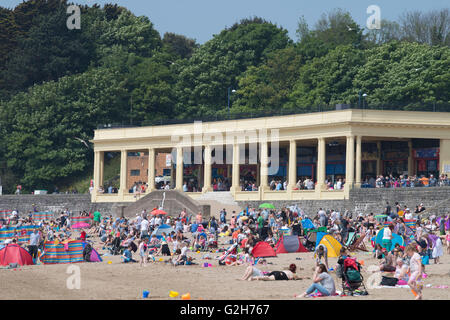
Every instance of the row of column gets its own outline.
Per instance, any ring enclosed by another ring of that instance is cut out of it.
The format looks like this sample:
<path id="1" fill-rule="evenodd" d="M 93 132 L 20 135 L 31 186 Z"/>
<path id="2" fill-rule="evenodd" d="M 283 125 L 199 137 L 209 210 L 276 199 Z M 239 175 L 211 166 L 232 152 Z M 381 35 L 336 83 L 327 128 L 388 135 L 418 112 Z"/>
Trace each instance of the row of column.
<path id="1" fill-rule="evenodd" d="M 361 185 L 361 174 L 362 154 L 361 150 L 362 136 L 347 136 L 346 143 L 346 184 L 347 188 L 358 187 Z M 326 178 L 326 142 L 324 137 L 318 137 L 317 185 L 316 188 L 320 190 L 326 190 L 325 180 Z M 297 173 L 297 140 L 290 140 L 289 151 L 288 190 L 292 190 L 296 187 Z M 260 174 L 260 186 L 264 191 L 269 188 L 268 179 L 268 142 L 261 143 Z M 232 182 L 231 191 L 240 191 L 240 167 L 239 163 L 240 153 L 240 149 L 239 144 L 233 144 Z M 212 161 L 211 146 L 206 145 L 204 149 L 204 191 L 212 191 L 211 179 L 212 173 Z M 96 151 L 94 155 L 94 187 L 96 191 L 103 183 L 103 173 L 104 161 L 103 152 Z M 182 147 L 177 147 L 176 168 L 176 189 L 182 190 L 183 182 L 183 151 Z M 126 189 L 127 169 L 127 150 L 121 150 L 120 181 L 120 185 L 119 194 L 124 194 Z M 148 167 L 148 182 L 155 181 L 155 148 L 149 148 Z M 156 189 L 154 183 L 149 183 L 148 191 L 150 192 Z M 356 160 L 355 157 L 355 139 L 356 141 Z M 377 161 L 377 167 L 381 165 Z"/>

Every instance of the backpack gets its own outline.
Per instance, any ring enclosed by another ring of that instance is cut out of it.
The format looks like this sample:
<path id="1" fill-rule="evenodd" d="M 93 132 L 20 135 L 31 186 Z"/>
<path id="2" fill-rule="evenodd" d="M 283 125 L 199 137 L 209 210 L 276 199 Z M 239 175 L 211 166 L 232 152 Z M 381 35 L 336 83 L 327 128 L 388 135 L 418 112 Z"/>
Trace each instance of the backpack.
<path id="1" fill-rule="evenodd" d="M 92 250 L 92 246 L 88 243 L 86 243 L 85 248 L 83 250 L 83 256 L 85 261 L 90 262 L 90 257 Z"/>
<path id="2" fill-rule="evenodd" d="M 380 285 L 385 286 L 395 286 L 397 284 L 398 280 L 398 279 L 394 277 L 390 277 L 382 276 L 382 279 Z"/>

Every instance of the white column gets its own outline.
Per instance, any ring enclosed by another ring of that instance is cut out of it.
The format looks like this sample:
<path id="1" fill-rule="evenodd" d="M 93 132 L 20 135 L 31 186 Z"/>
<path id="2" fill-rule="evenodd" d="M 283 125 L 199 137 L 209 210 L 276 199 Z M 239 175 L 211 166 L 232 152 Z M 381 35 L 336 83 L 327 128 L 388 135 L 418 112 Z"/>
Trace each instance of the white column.
<path id="1" fill-rule="evenodd" d="M 237 143 L 233 145 L 233 154 L 232 175 L 232 185 L 231 190 L 234 192 L 241 191 L 240 182 L 240 163 L 239 165 L 240 152 L 239 143 L 238 145 Z"/>
<path id="2" fill-rule="evenodd" d="M 362 145 L 362 138 L 361 136 L 357 136 L 356 139 L 356 173 L 355 186 L 359 188 L 361 185 L 362 165 L 362 149 L 361 151 Z"/>
<path id="3" fill-rule="evenodd" d="M 260 169 L 260 184 L 259 188 L 264 191 L 269 189 L 268 180 L 268 143 L 269 142 L 265 141 L 260 143 L 260 148 L 261 152 L 260 161 L 261 162 Z"/>
<path id="4" fill-rule="evenodd" d="M 316 189 L 319 190 L 325 190 L 326 188 L 325 182 L 326 176 L 326 149 L 325 138 L 319 136 L 318 141 L 318 151 L 317 172 L 317 182 Z"/>
<path id="5" fill-rule="evenodd" d="M 148 187 L 147 192 L 152 192 L 154 189 L 155 191 L 155 149 L 153 148 L 149 148 L 148 167 Z"/>
<path id="6" fill-rule="evenodd" d="M 104 182 L 104 152 L 101 151 L 99 154 L 100 157 L 99 162 L 99 175 L 100 173 L 99 180 L 99 186 L 103 186 L 105 189 Z"/>
<path id="7" fill-rule="evenodd" d="M 346 179 L 345 186 L 348 190 L 353 188 L 354 183 L 355 159 L 354 144 L 355 140 L 354 136 L 349 136 L 347 137 L 346 150 Z"/>
<path id="8" fill-rule="evenodd" d="M 292 190 L 296 187 L 297 177 L 297 145 L 295 140 L 291 140 L 290 142 L 289 157 L 289 169 L 288 186 L 288 190 Z"/>
<path id="9" fill-rule="evenodd" d="M 211 148 L 208 144 L 204 149 L 204 186 L 202 191 L 205 192 L 209 192 L 213 191 L 213 189 L 211 185 L 212 167 L 211 159 L 212 157 L 211 152 Z"/>
<path id="10" fill-rule="evenodd" d="M 94 174 L 93 178 L 94 182 L 93 188 L 94 186 L 93 195 L 97 195 L 100 185 L 101 180 L 100 173 L 100 153 L 99 151 L 95 151 L 94 154 Z"/>
<path id="11" fill-rule="evenodd" d="M 120 186 L 119 193 L 122 197 L 126 192 L 127 194 L 127 184 L 126 186 L 127 180 L 127 175 L 128 177 L 127 170 L 127 151 L 125 150 L 121 150 L 121 157 L 120 176 Z"/>
<path id="12" fill-rule="evenodd" d="M 177 190 L 182 191 L 183 189 L 183 182 L 184 184 L 183 177 L 183 152 L 183 148 L 181 147 L 177 147 L 176 166 L 176 188 Z"/>

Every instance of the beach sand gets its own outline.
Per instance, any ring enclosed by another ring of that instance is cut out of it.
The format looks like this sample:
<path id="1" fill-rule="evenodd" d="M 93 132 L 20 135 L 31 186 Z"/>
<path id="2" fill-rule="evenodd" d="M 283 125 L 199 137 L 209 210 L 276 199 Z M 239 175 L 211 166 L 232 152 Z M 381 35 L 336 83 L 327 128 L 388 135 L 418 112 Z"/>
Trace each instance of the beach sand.
<path id="1" fill-rule="evenodd" d="M 189 292 L 192 300 L 239 300 L 246 299 L 293 300 L 295 295 L 303 292 L 311 283 L 311 279 L 292 281 L 239 281 L 247 266 L 219 266 L 217 260 L 205 260 L 201 258 L 205 253 L 190 253 L 200 265 L 175 267 L 165 262 L 148 263 L 146 267 L 140 267 L 138 263 L 127 264 L 121 263 L 121 256 L 104 256 L 101 263 L 85 263 L 71 264 L 80 267 L 80 289 L 67 289 L 67 281 L 73 275 L 67 273 L 69 265 L 45 265 L 25 266 L 15 269 L 0 269 L 0 299 L 54 299 L 58 300 L 124 299 L 129 300 L 142 299 L 143 290 L 149 290 L 149 300 L 170 299 L 169 290 L 176 291 L 181 295 Z M 405 288 L 392 288 L 370 289 L 369 284 L 372 273 L 367 271 L 370 265 L 378 265 L 378 261 L 369 254 L 361 251 L 351 254 L 364 261 L 363 273 L 369 296 L 324 297 L 318 299 L 355 300 L 412 300 L 414 297 L 410 290 Z M 450 286 L 450 255 L 445 253 L 441 260 L 441 264 L 434 264 L 433 260 L 426 267 L 427 278 L 423 280 L 424 285 L 423 296 L 425 300 L 450 299 L 450 288 L 428 288 L 427 285 L 443 285 Z M 292 262 L 304 270 L 297 271 L 301 276 L 312 277 L 314 264 L 313 253 L 292 253 L 266 259 L 270 263 L 259 268 L 264 271 L 282 270 Z M 335 273 L 331 272 L 335 280 L 337 290 L 342 291 L 341 280 L 336 277 Z M 219 238 L 220 247 L 227 247 L 225 238 Z M 329 265 L 334 268 L 337 258 L 329 258 Z M 214 267 L 203 268 L 203 262 L 210 262 Z M 209 253 L 212 258 L 216 257 L 220 253 Z M 133 256 L 137 261 L 138 256 L 135 252 Z M 100 249 L 98 253 L 107 253 Z M 96 244 L 97 249 L 102 248 Z M 166 261 L 169 257 L 163 257 Z"/>

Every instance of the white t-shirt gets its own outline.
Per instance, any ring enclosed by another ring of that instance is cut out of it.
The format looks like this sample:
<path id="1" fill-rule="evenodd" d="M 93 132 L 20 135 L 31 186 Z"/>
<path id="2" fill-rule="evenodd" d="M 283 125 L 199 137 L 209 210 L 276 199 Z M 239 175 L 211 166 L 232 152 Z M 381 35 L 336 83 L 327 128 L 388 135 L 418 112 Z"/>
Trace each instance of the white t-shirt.
<path id="1" fill-rule="evenodd" d="M 385 240 L 391 240 L 392 238 L 392 233 L 390 229 L 388 228 L 384 228 L 383 237 L 382 239 Z"/>
<path id="2" fill-rule="evenodd" d="M 181 248 L 181 256 L 185 256 L 188 249 L 187 246 L 183 246 L 185 247 Z"/>
<path id="3" fill-rule="evenodd" d="M 159 218 L 155 218 L 155 225 L 157 225 L 161 226 L 162 222 L 162 219 L 158 217 Z"/>
<path id="4" fill-rule="evenodd" d="M 409 220 L 412 219 L 413 216 L 412 213 L 408 212 L 409 213 L 405 213 L 405 219 Z"/>
<path id="5" fill-rule="evenodd" d="M 149 221 L 145 219 L 143 221 L 142 219 L 141 226 L 141 231 L 147 231 L 149 226 Z"/>

